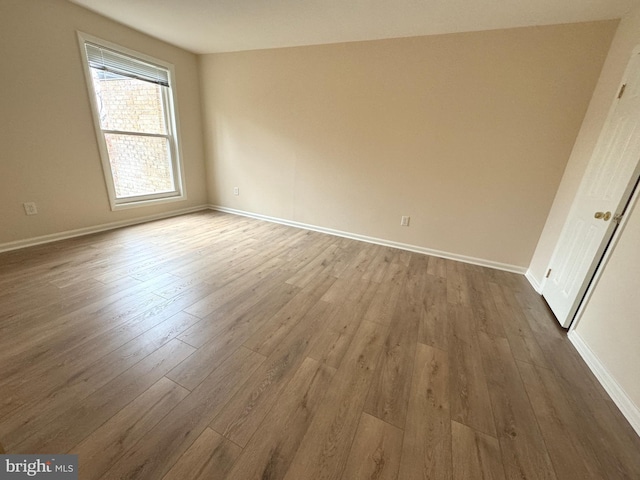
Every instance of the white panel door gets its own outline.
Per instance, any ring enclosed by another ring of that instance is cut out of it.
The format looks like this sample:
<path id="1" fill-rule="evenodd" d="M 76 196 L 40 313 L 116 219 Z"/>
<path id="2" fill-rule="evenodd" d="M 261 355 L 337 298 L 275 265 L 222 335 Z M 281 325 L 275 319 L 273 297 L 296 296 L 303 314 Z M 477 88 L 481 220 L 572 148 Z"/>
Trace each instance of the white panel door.
<path id="1" fill-rule="evenodd" d="M 616 215 L 622 213 L 630 197 L 637 180 L 640 162 L 640 53 L 636 52 L 630 61 L 619 96 L 614 102 L 591 159 L 553 254 L 542 293 L 561 325 L 568 328 L 576 313 L 601 258 L 617 226 Z"/>

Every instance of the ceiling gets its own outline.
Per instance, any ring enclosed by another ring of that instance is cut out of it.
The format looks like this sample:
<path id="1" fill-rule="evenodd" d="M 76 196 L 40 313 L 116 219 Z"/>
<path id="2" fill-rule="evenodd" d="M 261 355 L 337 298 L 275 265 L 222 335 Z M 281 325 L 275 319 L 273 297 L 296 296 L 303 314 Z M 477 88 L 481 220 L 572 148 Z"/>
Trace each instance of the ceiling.
<path id="1" fill-rule="evenodd" d="M 569 23 L 620 18 L 639 0 L 69 0 L 143 32 L 196 53 L 210 53 L 332 43 L 529 26 Z"/>

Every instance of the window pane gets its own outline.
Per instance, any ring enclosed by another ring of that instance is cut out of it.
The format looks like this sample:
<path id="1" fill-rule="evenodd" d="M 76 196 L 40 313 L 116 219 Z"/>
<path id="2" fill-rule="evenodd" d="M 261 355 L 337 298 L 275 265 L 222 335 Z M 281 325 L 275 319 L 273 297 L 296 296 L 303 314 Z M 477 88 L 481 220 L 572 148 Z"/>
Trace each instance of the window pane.
<path id="1" fill-rule="evenodd" d="M 175 188 L 171 165 L 170 150 L 168 140 L 163 137 L 151 137 L 134 135 L 114 134 L 106 133 L 105 138 L 109 156 L 117 198 L 172 192 Z"/>
<path id="2" fill-rule="evenodd" d="M 98 70 L 92 68 L 91 71 L 96 94 L 101 126 L 102 129 L 157 134 L 167 134 L 163 106 L 162 86 L 155 84 Z"/>

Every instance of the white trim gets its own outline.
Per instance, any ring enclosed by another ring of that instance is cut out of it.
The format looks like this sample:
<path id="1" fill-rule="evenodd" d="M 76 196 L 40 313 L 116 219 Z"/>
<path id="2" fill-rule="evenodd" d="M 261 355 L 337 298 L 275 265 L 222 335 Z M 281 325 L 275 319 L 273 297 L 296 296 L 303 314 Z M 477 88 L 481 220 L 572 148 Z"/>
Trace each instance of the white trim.
<path id="1" fill-rule="evenodd" d="M 587 344 L 575 330 L 570 330 L 567 336 L 592 372 L 636 432 L 640 437 L 640 407 L 633 402 L 600 360 Z"/>
<path id="2" fill-rule="evenodd" d="M 427 248 L 354 233 L 342 231 L 275 217 L 235 209 L 216 205 L 209 205 L 209 209 L 248 217 L 303 229 L 315 231 L 374 244 L 386 246 L 419 253 L 435 256 L 442 258 L 519 274 L 525 274 L 526 268 L 508 264 L 436 250 Z"/>
<path id="3" fill-rule="evenodd" d="M 187 208 L 164 213 L 104 224 L 72 230 L 21 240 L 0 244 L 0 252 L 4 252 L 62 240 L 92 234 L 123 227 L 186 214 L 209 209 L 207 205 L 202 205 L 195 207 Z"/>
<path id="4" fill-rule="evenodd" d="M 542 285 L 534 275 L 531 270 L 532 269 L 527 269 L 525 276 L 526 278 L 537 293 L 540 294 L 542 293 Z"/>

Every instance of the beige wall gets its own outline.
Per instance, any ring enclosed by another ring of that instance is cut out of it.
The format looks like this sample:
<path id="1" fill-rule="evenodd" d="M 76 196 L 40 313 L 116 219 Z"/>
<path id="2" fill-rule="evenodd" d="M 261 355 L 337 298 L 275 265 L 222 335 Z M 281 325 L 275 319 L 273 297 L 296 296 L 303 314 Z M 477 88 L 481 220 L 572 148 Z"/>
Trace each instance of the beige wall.
<path id="1" fill-rule="evenodd" d="M 0 147 L 0 244 L 46 235 L 153 215 L 207 203 L 197 64 L 195 55 L 144 35 L 62 0 L 1 0 L 0 5 Z M 111 212 L 101 166 L 77 37 L 76 30 L 82 31 L 175 64 L 179 116 L 188 200 L 179 202 Z M 39 215 L 26 217 L 21 203 L 29 201 L 37 202 Z"/>
<path id="2" fill-rule="evenodd" d="M 618 21 L 601 22 L 247 52 L 200 56 L 209 193 L 213 204 L 520 267 L 528 267 L 590 99 Z M 411 216 L 411 227 L 399 227 L 401 214 Z M 240 187 L 240 196 L 233 196 L 233 186 Z"/>

